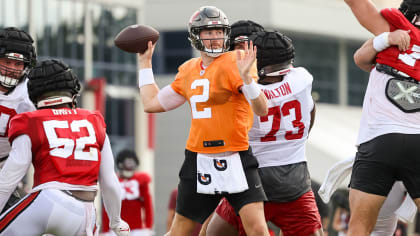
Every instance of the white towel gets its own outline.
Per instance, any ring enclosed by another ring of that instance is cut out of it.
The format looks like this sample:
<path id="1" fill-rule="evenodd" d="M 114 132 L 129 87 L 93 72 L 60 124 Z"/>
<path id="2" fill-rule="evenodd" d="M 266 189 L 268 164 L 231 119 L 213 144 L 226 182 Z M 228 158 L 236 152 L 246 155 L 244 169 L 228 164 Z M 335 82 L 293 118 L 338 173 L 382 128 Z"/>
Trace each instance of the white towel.
<path id="1" fill-rule="evenodd" d="M 415 203 L 411 197 L 407 193 L 405 199 L 401 205 L 395 212 L 395 213 L 399 218 L 400 219 L 405 222 L 413 222 L 417 211 L 417 207 Z"/>
<path id="2" fill-rule="evenodd" d="M 355 158 L 356 157 L 352 156 L 335 164 L 329 169 L 327 174 L 318 192 L 319 196 L 320 196 L 324 203 L 328 203 L 332 195 L 337 189 L 343 181 L 348 175 L 350 175 Z"/>
<path id="3" fill-rule="evenodd" d="M 350 157 L 337 163 L 330 168 L 318 192 L 319 196 L 320 196 L 324 203 L 328 203 L 331 197 L 345 178 L 351 174 L 352 168 L 355 158 L 356 157 Z M 404 201 L 400 206 L 395 212 L 395 213 L 402 221 L 407 222 L 413 222 L 415 215 L 417 211 L 417 207 L 412 198 L 407 194 Z"/>
<path id="4" fill-rule="evenodd" d="M 239 154 L 236 152 L 222 157 L 215 157 L 211 154 L 208 155 L 199 153 L 197 155 L 197 193 L 214 194 L 223 192 L 234 193 L 242 192 L 248 189 L 248 185 Z M 201 178 L 201 181 L 198 179 Z"/>

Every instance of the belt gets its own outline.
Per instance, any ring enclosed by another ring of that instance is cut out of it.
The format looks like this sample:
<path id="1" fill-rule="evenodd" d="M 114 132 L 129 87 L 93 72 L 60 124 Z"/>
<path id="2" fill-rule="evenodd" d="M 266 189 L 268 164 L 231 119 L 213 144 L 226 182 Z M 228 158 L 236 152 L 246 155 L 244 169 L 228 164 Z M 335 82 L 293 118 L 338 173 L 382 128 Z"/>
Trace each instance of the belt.
<path id="1" fill-rule="evenodd" d="M 73 190 L 60 190 L 63 192 L 70 196 L 71 196 L 76 199 L 81 201 L 88 202 L 93 202 L 96 196 L 97 191 L 91 191 Z"/>
<path id="2" fill-rule="evenodd" d="M 405 73 L 398 70 L 390 66 L 382 64 L 377 63 L 376 66 L 377 71 L 382 72 L 389 75 L 401 78 L 411 78 L 410 76 Z"/>

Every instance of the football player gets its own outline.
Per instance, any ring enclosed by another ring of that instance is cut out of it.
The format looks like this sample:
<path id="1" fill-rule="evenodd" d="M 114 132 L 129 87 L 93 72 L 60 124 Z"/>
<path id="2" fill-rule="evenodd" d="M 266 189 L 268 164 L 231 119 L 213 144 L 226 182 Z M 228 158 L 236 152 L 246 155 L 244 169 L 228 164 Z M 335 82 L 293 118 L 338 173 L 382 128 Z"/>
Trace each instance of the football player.
<path id="1" fill-rule="evenodd" d="M 0 168 L 2 167 L 10 152 L 11 146 L 8 140 L 8 129 L 10 120 L 17 114 L 24 112 L 36 110 L 29 98 L 27 92 L 27 83 L 26 78 L 29 71 L 36 64 L 36 56 L 35 49 L 33 45 L 33 40 L 29 34 L 22 30 L 12 27 L 0 29 L 0 115 L 1 119 L 0 126 Z M 4 208 L 0 208 L 0 211 L 4 212 L 8 208 L 18 201 L 20 197 L 16 190 L 11 196 Z"/>
<path id="2" fill-rule="evenodd" d="M 153 209 L 152 200 L 149 189 L 149 183 L 151 182 L 151 178 L 149 174 L 145 172 L 141 172 L 137 171 L 139 164 L 139 159 L 134 151 L 126 149 L 118 153 L 116 160 L 116 165 L 118 172 L 122 195 L 121 218 L 129 224 L 131 232 L 130 233 L 131 236 L 149 236 L 153 235 L 152 229 L 153 225 Z M 105 211 L 102 218 L 103 233 L 110 233 L 104 235 L 115 235 L 109 231 L 109 218 Z"/>
<path id="3" fill-rule="evenodd" d="M 228 52 L 230 27 L 226 15 L 218 8 L 211 6 L 206 6 L 201 8 L 192 15 L 189 22 L 189 39 L 193 47 L 200 51 L 200 57 L 189 60 L 180 66 L 174 81 L 160 91 L 154 82 L 151 62 L 154 46 L 150 41 L 146 53 L 139 54 L 139 84 L 142 101 L 146 112 L 162 112 L 172 110 L 188 101 L 190 105 L 192 118 L 190 131 L 185 152 L 185 160 L 179 174 L 180 178 L 175 218 L 167 235 L 189 235 L 197 222 L 203 223 L 216 207 L 222 197 L 226 197 L 242 218 L 247 235 L 268 235 L 268 230 L 264 219 L 263 202 L 266 199 L 257 170 L 258 164 L 249 147 L 248 138 L 248 128 L 252 120 L 252 112 L 263 116 L 267 114 L 267 100 L 252 78 L 258 75 L 250 73 L 256 54 L 252 42 L 246 44 L 246 49 L 242 52 Z"/>
<path id="4" fill-rule="evenodd" d="M 418 207 L 420 206 L 420 161 L 418 157 L 420 150 L 418 143 L 420 136 L 420 64 L 417 62 L 420 42 L 420 17 L 420 2 L 413 0 L 404 0 L 399 9 L 389 8 L 378 11 L 370 0 L 348 0 L 346 1 L 361 24 L 377 37 L 366 44 L 368 50 L 374 49 L 373 57 L 366 57 L 370 63 L 375 62 L 375 66 L 370 68 L 370 76 L 364 99 L 361 121 L 357 143 L 358 150 L 352 172 L 350 187 L 350 203 L 351 213 L 348 235 L 353 236 L 360 236 L 369 235 L 375 225 L 379 211 L 395 181 L 401 180 Z M 403 43 L 397 46 L 391 45 L 393 41 L 390 33 L 399 29 L 406 32 L 400 32 Z M 359 55 L 355 55 L 356 63 L 363 58 L 359 51 Z M 407 33 L 409 37 L 403 36 Z"/>
<path id="5" fill-rule="evenodd" d="M 34 167 L 34 186 L 30 193 L 0 216 L 0 235 L 41 235 L 45 233 L 56 235 L 93 235 L 97 228 L 95 222 L 96 216 L 94 202 L 99 183 L 106 210 L 111 217 L 110 227 L 118 235 L 129 235 L 129 227 L 120 217 L 121 202 L 119 181 L 114 171 L 114 162 L 109 140 L 105 132 L 106 126 L 101 113 L 76 108 L 76 98 L 80 89 L 79 80 L 69 67 L 60 61 L 54 60 L 46 60 L 37 64 L 31 71 L 29 75 L 28 88 L 29 97 L 38 110 L 17 115 L 10 121 L 9 136 L 12 147 L 7 160 L 0 172 L 0 208 L 4 206 L 7 200 L 32 163 Z"/>
<path id="6" fill-rule="evenodd" d="M 306 162 L 305 147 L 309 132 L 314 122 L 315 112 L 315 106 L 311 94 L 313 76 L 305 69 L 301 67 L 294 68 L 292 64 L 294 59 L 294 48 L 291 40 L 286 36 L 278 32 L 260 32 L 250 36 L 257 46 L 257 65 L 259 76 L 258 85 L 268 99 L 269 112 L 267 116 L 254 115 L 254 122 L 249 134 L 251 148 L 259 163 L 259 171 L 264 189 L 268 199 L 264 206 L 266 220 L 281 228 L 283 235 L 303 236 L 314 235 L 323 235 L 321 221 L 311 184 Z M 246 235 L 243 230 L 241 221 L 232 209 L 228 202 L 223 201 L 218 207 L 208 226 L 206 235 L 210 236 L 223 235 Z"/>

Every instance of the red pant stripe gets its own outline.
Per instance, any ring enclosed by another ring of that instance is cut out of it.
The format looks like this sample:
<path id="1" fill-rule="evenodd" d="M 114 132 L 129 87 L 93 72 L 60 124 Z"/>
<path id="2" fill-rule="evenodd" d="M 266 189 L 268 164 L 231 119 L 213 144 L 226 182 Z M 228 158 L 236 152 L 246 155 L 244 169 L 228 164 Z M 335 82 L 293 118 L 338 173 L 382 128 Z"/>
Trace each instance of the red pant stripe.
<path id="1" fill-rule="evenodd" d="M 33 193 L 32 193 L 28 196 L 22 201 L 12 209 L 9 209 L 7 214 L 5 216 L 0 219 L 0 234 L 20 213 L 21 213 L 35 200 L 40 193 L 40 191 L 38 191 Z"/>

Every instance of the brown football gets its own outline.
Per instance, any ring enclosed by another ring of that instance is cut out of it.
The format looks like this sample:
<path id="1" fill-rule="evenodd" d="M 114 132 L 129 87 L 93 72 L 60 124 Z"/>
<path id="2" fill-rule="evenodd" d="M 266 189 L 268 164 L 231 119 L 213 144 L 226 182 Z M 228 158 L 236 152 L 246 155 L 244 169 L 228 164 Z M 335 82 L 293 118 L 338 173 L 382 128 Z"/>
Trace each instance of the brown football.
<path id="1" fill-rule="evenodd" d="M 143 53 L 147 48 L 148 41 L 152 41 L 154 44 L 158 40 L 159 36 L 159 32 L 150 26 L 144 25 L 131 25 L 126 27 L 118 33 L 114 40 L 114 44 L 119 48 L 124 51 L 132 53 Z"/>

